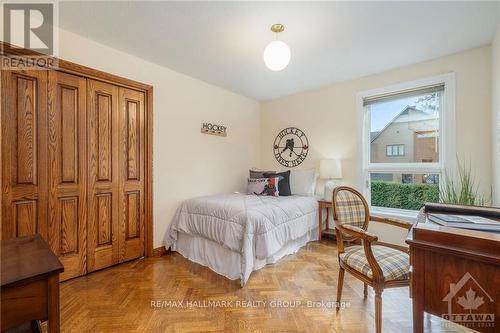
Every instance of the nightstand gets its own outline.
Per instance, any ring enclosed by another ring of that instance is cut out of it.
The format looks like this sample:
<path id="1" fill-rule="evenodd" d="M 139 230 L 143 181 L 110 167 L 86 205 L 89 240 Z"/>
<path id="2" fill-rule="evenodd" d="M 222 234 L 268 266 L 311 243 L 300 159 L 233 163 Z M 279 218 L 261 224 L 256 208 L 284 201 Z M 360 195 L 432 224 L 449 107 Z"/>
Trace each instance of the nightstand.
<path id="1" fill-rule="evenodd" d="M 319 209 L 318 220 L 319 240 L 321 240 L 323 235 L 328 236 L 334 236 L 335 238 L 335 228 L 331 229 L 329 225 L 329 209 L 333 209 L 332 202 L 333 201 L 321 200 L 318 200 Z M 322 230 L 323 209 L 326 209 L 326 229 Z"/>

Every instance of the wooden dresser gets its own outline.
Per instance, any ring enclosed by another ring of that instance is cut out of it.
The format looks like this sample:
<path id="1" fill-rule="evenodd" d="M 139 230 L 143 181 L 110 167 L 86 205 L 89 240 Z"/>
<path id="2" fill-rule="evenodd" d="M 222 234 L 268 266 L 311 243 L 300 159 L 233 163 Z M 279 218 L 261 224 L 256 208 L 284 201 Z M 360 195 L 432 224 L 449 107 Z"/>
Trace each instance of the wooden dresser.
<path id="1" fill-rule="evenodd" d="M 1 285 L 0 289 L 1 299 L 1 331 L 15 328 L 27 323 L 31 327 L 31 331 L 38 331 L 38 321 L 48 320 L 48 333 L 59 333 L 60 322 L 59 305 L 59 274 L 64 270 L 61 263 L 49 248 L 47 243 L 39 235 L 35 235 L 0 241 L 1 255 L 0 263 L 1 267 Z"/>
<path id="2" fill-rule="evenodd" d="M 500 221 L 500 209 L 434 204 L 427 204 L 420 213 L 417 223 L 412 229 L 406 242 L 410 245 L 410 260 L 412 268 L 411 279 L 411 295 L 413 302 L 413 322 L 414 332 L 423 332 L 423 320 L 424 312 L 429 313 L 481 332 L 500 332 L 500 233 L 485 232 L 445 227 L 436 224 L 428 220 L 427 215 L 431 213 L 442 213 L 485 216 Z M 448 323 L 444 320 L 443 325 Z"/>

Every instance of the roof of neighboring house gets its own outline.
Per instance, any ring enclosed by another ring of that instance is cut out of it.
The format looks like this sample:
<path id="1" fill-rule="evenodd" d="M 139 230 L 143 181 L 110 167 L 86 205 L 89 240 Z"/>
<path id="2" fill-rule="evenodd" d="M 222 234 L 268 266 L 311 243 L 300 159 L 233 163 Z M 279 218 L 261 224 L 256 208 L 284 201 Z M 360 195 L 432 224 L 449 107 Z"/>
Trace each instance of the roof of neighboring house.
<path id="1" fill-rule="evenodd" d="M 372 142 L 378 138 L 382 132 L 383 132 L 400 117 L 400 116 L 409 114 L 410 109 L 411 110 L 423 113 L 424 114 L 428 114 L 427 112 L 420 110 L 419 110 L 412 106 L 406 106 L 403 110 L 396 115 L 391 121 L 387 123 L 383 129 L 379 131 L 375 131 L 370 133 L 370 142 Z"/>
<path id="2" fill-rule="evenodd" d="M 382 131 L 380 131 L 375 131 L 370 133 L 370 139 L 372 143 L 373 141 L 381 132 Z"/>

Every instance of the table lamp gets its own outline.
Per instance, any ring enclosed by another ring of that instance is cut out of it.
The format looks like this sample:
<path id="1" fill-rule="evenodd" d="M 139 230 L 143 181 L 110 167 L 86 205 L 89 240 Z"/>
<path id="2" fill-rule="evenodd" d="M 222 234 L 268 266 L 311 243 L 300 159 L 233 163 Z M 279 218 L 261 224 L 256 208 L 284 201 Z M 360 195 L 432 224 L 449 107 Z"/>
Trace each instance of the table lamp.
<path id="1" fill-rule="evenodd" d="M 338 159 L 324 159 L 320 161 L 320 178 L 327 180 L 325 184 L 324 199 L 327 200 L 332 200 L 332 192 L 336 184 L 332 179 L 342 179 L 342 172 L 341 161 Z"/>

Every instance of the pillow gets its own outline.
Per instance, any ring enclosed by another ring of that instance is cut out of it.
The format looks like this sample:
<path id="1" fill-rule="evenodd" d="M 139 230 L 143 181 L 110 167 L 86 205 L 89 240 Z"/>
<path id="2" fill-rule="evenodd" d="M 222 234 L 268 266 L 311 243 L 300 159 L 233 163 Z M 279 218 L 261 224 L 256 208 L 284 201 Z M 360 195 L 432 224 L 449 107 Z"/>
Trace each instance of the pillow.
<path id="1" fill-rule="evenodd" d="M 290 186 L 290 170 L 287 171 L 278 173 L 264 173 L 264 177 L 268 178 L 271 177 L 279 177 L 278 188 L 279 192 L 279 196 L 289 196 L 292 194 Z"/>
<path id="2" fill-rule="evenodd" d="M 250 194 L 270 196 L 279 196 L 278 184 L 279 178 L 275 177 L 273 178 L 257 178 L 259 179 L 251 178 L 248 179 L 247 189 L 247 193 Z"/>
<path id="3" fill-rule="evenodd" d="M 307 170 L 292 170 L 290 176 L 290 183 L 291 193 L 297 195 L 309 196 L 313 196 L 314 194 L 316 183 L 316 169 L 309 169 Z"/>
<path id="4" fill-rule="evenodd" d="M 249 172 L 249 178 L 254 178 L 252 179 L 261 178 L 268 178 L 263 174 L 274 174 L 277 172 L 273 171 L 269 171 L 257 169 L 250 169 Z"/>

